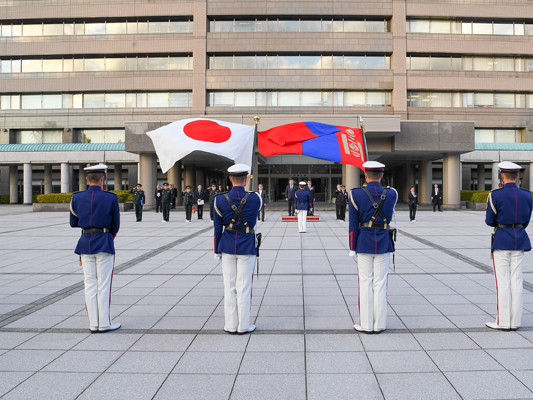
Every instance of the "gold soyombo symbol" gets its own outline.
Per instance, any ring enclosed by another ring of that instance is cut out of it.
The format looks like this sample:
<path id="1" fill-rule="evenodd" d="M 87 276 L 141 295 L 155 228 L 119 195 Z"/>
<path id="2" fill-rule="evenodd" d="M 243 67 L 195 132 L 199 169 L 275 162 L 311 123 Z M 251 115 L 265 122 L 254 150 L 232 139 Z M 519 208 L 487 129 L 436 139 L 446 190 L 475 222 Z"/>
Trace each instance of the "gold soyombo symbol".
<path id="1" fill-rule="evenodd" d="M 357 139 L 356 134 L 353 129 L 347 129 L 346 131 L 341 133 L 341 136 L 345 154 L 353 156 L 360 159 L 363 152 L 361 144 Z"/>

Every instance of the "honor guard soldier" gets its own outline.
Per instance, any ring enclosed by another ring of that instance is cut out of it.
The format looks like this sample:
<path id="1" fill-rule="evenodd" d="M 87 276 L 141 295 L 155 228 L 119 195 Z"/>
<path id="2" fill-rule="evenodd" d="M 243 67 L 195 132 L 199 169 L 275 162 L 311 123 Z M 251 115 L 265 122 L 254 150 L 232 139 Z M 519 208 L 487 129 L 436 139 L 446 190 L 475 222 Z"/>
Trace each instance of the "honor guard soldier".
<path id="1" fill-rule="evenodd" d="M 299 233 L 306 233 L 307 231 L 306 227 L 307 217 L 308 210 L 310 209 L 310 197 L 309 192 L 305 189 L 306 183 L 302 180 L 299 184 L 299 190 L 295 193 L 296 211 L 298 215 L 298 227 Z"/>
<path id="2" fill-rule="evenodd" d="M 398 195 L 394 188 L 383 188 L 380 183 L 383 176 L 384 165 L 375 161 L 368 161 L 363 164 L 367 187 L 351 189 L 349 208 L 349 238 L 350 256 L 356 257 L 357 261 L 359 288 L 358 298 L 360 323 L 353 326 L 358 331 L 369 333 L 380 333 L 386 329 L 387 306 L 387 277 L 390 260 L 390 253 L 394 251 L 394 244 L 389 231 L 390 225 Z"/>
<path id="3" fill-rule="evenodd" d="M 217 195 L 215 199 L 214 230 L 214 245 L 215 259 L 222 259 L 222 269 L 224 285 L 224 308 L 225 318 L 224 331 L 233 334 L 243 334 L 252 332 L 256 329 L 255 325 L 250 324 L 250 315 L 252 280 L 253 273 L 257 252 L 256 237 L 254 229 L 258 212 L 263 204 L 261 198 L 256 192 L 245 192 L 245 187 L 250 171 L 250 166 L 243 164 L 236 164 L 228 168 L 229 178 L 233 186 L 229 192 Z"/>
<path id="4" fill-rule="evenodd" d="M 522 298 L 523 284 L 522 265 L 525 251 L 531 251 L 531 243 L 526 231 L 532 212 L 532 197 L 531 193 L 518 187 L 516 183 L 521 167 L 514 163 L 505 161 L 498 164 L 503 182 L 503 187 L 492 191 L 489 195 L 486 213 L 486 224 L 494 228 L 491 247 L 493 265 L 495 273 L 497 297 L 497 314 L 496 321 L 485 323 L 489 328 L 507 331 L 519 328 L 521 324 L 522 310 Z"/>
<path id="5" fill-rule="evenodd" d="M 169 217 L 172 200 L 172 195 L 173 197 L 172 191 L 169 187 L 168 183 L 165 182 L 163 185 L 163 189 L 161 194 L 162 200 L 161 199 L 162 204 L 162 208 L 163 218 L 162 222 L 169 222 Z"/>
<path id="6" fill-rule="evenodd" d="M 130 193 L 134 195 L 133 202 L 135 210 L 136 218 L 137 223 L 142 221 L 142 215 L 143 207 L 145 200 L 145 194 L 143 190 L 141 189 L 142 185 L 138 183 L 135 188 L 130 191 Z"/>
<path id="7" fill-rule="evenodd" d="M 107 167 L 104 163 L 90 167 L 84 168 L 89 186 L 86 191 L 74 193 L 70 205 L 70 227 L 82 227 L 82 233 L 74 252 L 80 255 L 80 262 L 83 268 L 84 276 L 86 309 L 89 317 L 89 327 L 91 332 L 100 332 L 116 330 L 122 326 L 118 323 L 112 323 L 110 314 L 111 288 L 115 254 L 114 239 L 120 228 L 120 217 L 118 199 L 115 194 L 103 190 L 103 186 Z"/>
<path id="8" fill-rule="evenodd" d="M 184 203 L 186 215 L 186 222 L 191 222 L 192 216 L 192 209 L 195 203 L 195 197 L 191 190 L 191 186 L 187 185 L 185 189 L 184 198 Z"/>

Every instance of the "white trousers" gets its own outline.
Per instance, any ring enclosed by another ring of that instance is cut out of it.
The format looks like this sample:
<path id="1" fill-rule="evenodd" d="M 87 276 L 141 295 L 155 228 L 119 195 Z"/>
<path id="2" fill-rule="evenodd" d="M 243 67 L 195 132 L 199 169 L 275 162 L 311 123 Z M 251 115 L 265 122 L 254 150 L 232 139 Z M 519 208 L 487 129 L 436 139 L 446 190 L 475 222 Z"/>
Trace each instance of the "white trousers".
<path id="1" fill-rule="evenodd" d="M 370 331 L 380 331 L 386 329 L 387 307 L 387 277 L 390 260 L 390 253 L 376 254 L 357 253 L 358 282 L 359 286 L 358 303 L 359 307 L 360 325 L 363 330 Z"/>
<path id="2" fill-rule="evenodd" d="M 253 273 L 256 255 L 238 255 L 222 253 L 222 267 L 224 286 L 224 300 L 225 322 L 224 329 L 231 332 L 236 331 L 244 332 L 250 327 L 250 315 Z"/>
<path id="3" fill-rule="evenodd" d="M 500 327 L 507 328 L 517 328 L 521 326 L 523 299 L 522 300 L 523 283 L 522 264 L 524 256 L 524 251 L 517 251 L 495 250 L 493 253 L 493 264 L 495 273 L 497 296 L 497 317 L 496 322 Z"/>
<path id="4" fill-rule="evenodd" d="M 298 227 L 300 234 L 301 232 L 305 232 L 307 231 L 306 226 L 307 218 L 307 210 L 297 210 L 298 214 Z"/>
<path id="5" fill-rule="evenodd" d="M 95 254 L 82 254 L 81 257 L 84 275 L 85 293 L 85 301 L 91 330 L 109 327 L 111 323 L 110 307 L 111 301 L 111 290 L 115 255 L 102 252 Z"/>

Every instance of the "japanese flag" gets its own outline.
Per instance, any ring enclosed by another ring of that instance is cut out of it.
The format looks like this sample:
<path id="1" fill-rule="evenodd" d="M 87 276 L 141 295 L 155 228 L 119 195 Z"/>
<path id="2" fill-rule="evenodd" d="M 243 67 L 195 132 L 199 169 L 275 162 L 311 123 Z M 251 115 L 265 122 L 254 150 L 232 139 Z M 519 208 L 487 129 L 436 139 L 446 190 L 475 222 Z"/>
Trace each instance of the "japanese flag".
<path id="1" fill-rule="evenodd" d="M 255 128 L 251 126 L 202 118 L 180 120 L 146 133 L 152 140 L 162 170 L 165 174 L 176 162 L 194 151 L 201 151 L 219 155 L 230 159 L 237 163 L 250 164 L 252 160 Z"/>

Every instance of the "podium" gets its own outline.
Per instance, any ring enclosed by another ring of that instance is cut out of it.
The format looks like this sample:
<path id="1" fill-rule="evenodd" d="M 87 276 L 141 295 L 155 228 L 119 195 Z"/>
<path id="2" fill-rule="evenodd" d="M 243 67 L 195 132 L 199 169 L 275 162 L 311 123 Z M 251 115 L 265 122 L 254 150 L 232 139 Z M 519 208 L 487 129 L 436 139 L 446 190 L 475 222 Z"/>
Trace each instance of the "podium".
<path id="1" fill-rule="evenodd" d="M 282 215 L 282 221 L 286 222 L 291 221 L 296 221 L 298 220 L 298 216 L 297 215 L 293 216 L 286 215 Z M 307 219 L 307 221 L 318 222 L 320 221 L 320 217 L 317 215 L 309 216 L 308 214 Z"/>

